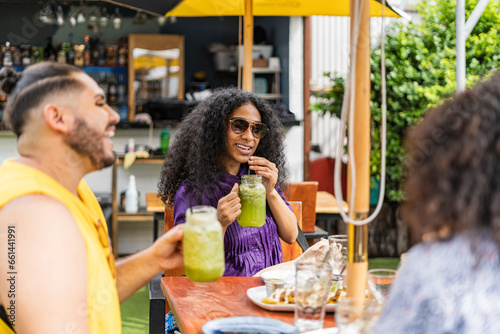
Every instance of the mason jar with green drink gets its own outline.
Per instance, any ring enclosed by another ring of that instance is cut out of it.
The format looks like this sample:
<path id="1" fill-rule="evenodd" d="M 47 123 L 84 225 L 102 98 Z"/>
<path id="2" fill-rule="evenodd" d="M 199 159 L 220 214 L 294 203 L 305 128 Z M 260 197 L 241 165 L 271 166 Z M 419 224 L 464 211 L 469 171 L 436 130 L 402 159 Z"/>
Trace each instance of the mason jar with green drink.
<path id="1" fill-rule="evenodd" d="M 266 190 L 262 182 L 262 177 L 259 175 L 241 175 L 241 183 L 239 187 L 239 195 L 241 202 L 241 213 L 238 218 L 239 225 L 243 227 L 260 227 L 265 224 L 266 216 Z"/>
<path id="2" fill-rule="evenodd" d="M 217 213 L 216 209 L 210 206 L 195 206 L 186 210 L 186 221 L 184 229 L 183 242 L 183 251 L 185 272 L 188 278 L 195 282 L 211 282 L 216 280 L 223 275 L 225 268 L 223 234 L 222 226 L 217 219 Z"/>

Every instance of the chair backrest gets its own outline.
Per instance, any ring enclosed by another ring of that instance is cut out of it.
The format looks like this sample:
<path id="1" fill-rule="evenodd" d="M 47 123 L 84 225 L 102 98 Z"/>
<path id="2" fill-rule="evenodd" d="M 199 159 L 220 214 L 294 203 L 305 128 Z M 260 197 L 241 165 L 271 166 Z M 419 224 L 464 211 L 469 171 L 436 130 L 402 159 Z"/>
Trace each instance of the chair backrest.
<path id="1" fill-rule="evenodd" d="M 287 262 L 295 259 L 303 253 L 303 251 L 301 247 L 296 240 L 293 244 L 289 244 L 280 239 L 281 244 L 282 248 L 283 258 L 283 262 Z M 299 201 L 289 201 L 290 206 L 291 206 L 296 217 L 299 225 L 302 229 L 302 203 Z"/>
<path id="2" fill-rule="evenodd" d="M 169 230 L 174 227 L 174 223 L 173 210 L 168 204 L 166 205 L 165 206 L 165 222 L 164 229 L 165 233 Z M 178 268 L 166 270 L 164 273 L 164 276 L 183 276 L 185 275 L 184 271 L 184 267 L 183 266 Z"/>
<path id="3" fill-rule="evenodd" d="M 318 181 L 305 181 L 303 182 L 291 182 L 288 191 L 285 195 L 288 201 L 298 201 L 302 202 L 302 224 L 303 222 L 302 230 L 305 232 L 314 232 L 316 221 L 316 197 L 318 189 Z"/>
<path id="4" fill-rule="evenodd" d="M 334 194 L 334 175 L 335 159 L 327 157 L 323 157 L 310 161 L 310 179 L 315 180 L 319 182 L 318 191 L 326 191 L 330 193 L 330 194 Z M 341 163 L 341 186 L 344 199 L 346 195 L 347 179 L 347 166 L 345 163 Z"/>

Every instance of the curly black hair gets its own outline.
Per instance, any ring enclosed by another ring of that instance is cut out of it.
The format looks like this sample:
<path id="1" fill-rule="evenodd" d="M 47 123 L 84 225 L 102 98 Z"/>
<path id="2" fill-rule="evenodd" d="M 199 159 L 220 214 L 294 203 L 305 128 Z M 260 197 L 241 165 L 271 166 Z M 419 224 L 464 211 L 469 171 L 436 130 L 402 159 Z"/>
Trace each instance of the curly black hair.
<path id="1" fill-rule="evenodd" d="M 175 194 L 182 182 L 188 180 L 198 198 L 204 190 L 213 189 L 216 184 L 216 174 L 220 161 L 227 155 L 226 144 L 226 135 L 231 113 L 242 105 L 251 104 L 256 107 L 261 116 L 261 121 L 269 127 L 269 132 L 260 141 L 254 155 L 263 157 L 275 164 L 279 171 L 278 183 L 285 188 L 288 175 L 284 152 L 284 135 L 281 122 L 272 106 L 259 96 L 233 88 L 226 88 L 217 91 L 211 96 L 196 106 L 193 111 L 188 114 L 178 127 L 164 162 L 158 186 L 159 195 L 163 202 L 173 205 Z"/>
<path id="2" fill-rule="evenodd" d="M 407 200 L 403 207 L 404 218 L 409 225 L 416 242 L 427 232 L 442 238 L 450 234 L 441 232 L 465 232 L 475 231 L 486 227 L 500 246 L 500 74 L 496 74 L 489 80 L 479 84 L 437 107 L 428 111 L 423 121 L 408 133 L 407 140 L 408 153 L 406 164 L 408 172 L 405 187 Z"/>

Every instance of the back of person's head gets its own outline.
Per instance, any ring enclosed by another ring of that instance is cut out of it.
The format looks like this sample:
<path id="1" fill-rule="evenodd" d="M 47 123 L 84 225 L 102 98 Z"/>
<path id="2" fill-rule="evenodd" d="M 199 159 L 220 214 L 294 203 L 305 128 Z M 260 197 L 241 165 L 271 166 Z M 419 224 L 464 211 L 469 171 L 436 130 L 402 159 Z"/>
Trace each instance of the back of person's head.
<path id="1" fill-rule="evenodd" d="M 422 122 L 409 132 L 407 139 L 408 154 L 406 164 L 408 172 L 405 188 L 407 199 L 404 209 L 404 216 L 414 235 L 418 237 L 428 233 L 444 237 L 451 232 L 477 231 L 485 227 L 489 229 L 494 239 L 500 244 L 500 75 L 496 74 L 488 81 L 479 84 L 437 107 L 429 110 Z"/>
<path id="2" fill-rule="evenodd" d="M 49 98 L 53 98 L 56 94 L 67 93 L 84 87 L 83 83 L 72 75 L 76 73 L 83 73 L 81 69 L 69 65 L 52 62 L 45 62 L 29 66 L 20 74 L 11 68 L 5 67 L 0 70 L 0 89 L 8 95 L 7 103 L 3 115 L 3 120 L 10 129 L 19 137 L 22 133 L 29 115 L 36 108 L 41 107 L 41 103 Z"/>

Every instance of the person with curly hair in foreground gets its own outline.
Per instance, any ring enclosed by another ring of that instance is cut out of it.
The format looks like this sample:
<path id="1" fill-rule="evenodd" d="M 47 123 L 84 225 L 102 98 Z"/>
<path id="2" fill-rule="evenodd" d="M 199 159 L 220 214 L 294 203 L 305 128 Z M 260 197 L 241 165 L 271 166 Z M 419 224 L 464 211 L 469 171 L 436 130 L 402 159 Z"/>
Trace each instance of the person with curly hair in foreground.
<path id="1" fill-rule="evenodd" d="M 297 221 L 278 184 L 283 185 L 287 174 L 285 162 L 282 125 L 273 108 L 263 99 L 253 94 L 236 89 L 232 88 L 220 90 L 199 104 L 183 121 L 179 126 L 165 160 L 158 186 L 160 196 L 167 205 L 173 206 L 175 225 L 185 223 L 185 212 L 188 207 L 196 205 L 208 205 L 217 208 L 217 217 L 223 228 L 224 234 L 225 262 L 225 276 L 251 276 L 265 268 L 282 262 L 282 251 L 279 237 L 289 244 L 295 242 L 298 234 Z M 241 206 L 238 191 L 241 176 L 251 172 L 261 176 L 266 190 L 266 222 L 261 228 L 243 228 L 236 222 Z"/>
<path id="2" fill-rule="evenodd" d="M 408 154 L 407 161 L 408 174 L 405 187 L 407 200 L 403 208 L 404 217 L 414 236 L 419 236 L 420 242 L 409 251 L 402 264 L 374 333 L 497 333 L 500 326 L 500 286 L 500 261 L 499 256 L 500 234 L 500 75 L 496 74 L 489 81 L 481 83 L 428 112 L 424 119 L 407 137 Z"/>

